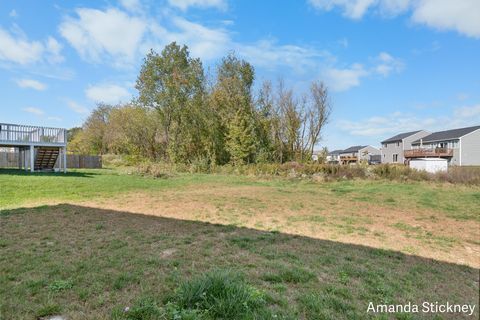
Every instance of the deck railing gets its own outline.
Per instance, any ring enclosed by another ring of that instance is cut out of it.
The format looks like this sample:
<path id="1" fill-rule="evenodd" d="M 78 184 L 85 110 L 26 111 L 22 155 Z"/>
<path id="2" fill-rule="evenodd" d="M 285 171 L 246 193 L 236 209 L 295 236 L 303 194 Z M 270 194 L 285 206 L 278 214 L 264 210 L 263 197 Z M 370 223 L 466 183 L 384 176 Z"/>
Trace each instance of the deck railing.
<path id="1" fill-rule="evenodd" d="M 62 144 L 62 145 L 66 143 L 66 129 L 60 128 L 54 128 L 34 126 L 24 125 L 8 124 L 0 123 L 0 142 L 9 143 L 39 143 L 58 144 Z"/>
<path id="2" fill-rule="evenodd" d="M 356 161 L 358 159 L 357 156 L 340 156 L 340 160 L 349 161 Z"/>
<path id="3" fill-rule="evenodd" d="M 452 157 L 453 155 L 453 149 L 445 148 L 435 148 L 433 149 L 419 149 L 405 150 L 404 153 L 405 158 L 409 158 L 428 157 Z"/>

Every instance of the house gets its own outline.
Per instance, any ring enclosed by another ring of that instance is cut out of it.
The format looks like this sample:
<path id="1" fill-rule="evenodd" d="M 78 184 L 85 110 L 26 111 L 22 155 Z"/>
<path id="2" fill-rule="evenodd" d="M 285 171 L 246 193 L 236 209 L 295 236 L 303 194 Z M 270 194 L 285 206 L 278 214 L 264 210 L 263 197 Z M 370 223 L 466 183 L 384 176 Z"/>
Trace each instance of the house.
<path id="1" fill-rule="evenodd" d="M 450 130 L 435 132 L 412 142 L 412 149 L 405 151 L 404 155 L 407 160 L 418 158 L 444 158 L 448 160 L 449 165 L 467 166 L 468 165 L 480 165 L 480 125 L 471 127 L 461 128 Z"/>
<path id="2" fill-rule="evenodd" d="M 329 152 L 326 158 L 327 163 L 334 164 L 339 164 L 340 162 L 340 153 L 344 150 L 335 150 L 330 152 Z"/>
<path id="3" fill-rule="evenodd" d="M 340 163 L 342 164 L 359 163 L 363 161 L 370 162 L 372 155 L 380 155 L 380 150 L 371 146 L 352 146 L 340 152 Z"/>
<path id="4" fill-rule="evenodd" d="M 422 130 L 416 130 L 418 131 L 407 132 L 398 134 L 381 142 L 382 146 L 381 151 L 381 163 L 405 163 L 404 151 L 412 149 L 412 142 L 424 137 L 430 134 L 429 132 Z"/>

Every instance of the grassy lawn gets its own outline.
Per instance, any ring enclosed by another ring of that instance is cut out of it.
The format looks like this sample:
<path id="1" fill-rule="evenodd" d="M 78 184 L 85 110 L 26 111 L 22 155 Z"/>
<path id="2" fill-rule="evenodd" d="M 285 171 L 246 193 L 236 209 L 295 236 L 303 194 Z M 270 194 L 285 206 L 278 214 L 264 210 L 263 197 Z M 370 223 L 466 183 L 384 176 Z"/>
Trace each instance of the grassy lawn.
<path id="1" fill-rule="evenodd" d="M 213 175 L 177 175 L 168 179 L 145 178 L 112 170 L 82 170 L 63 175 L 28 174 L 0 170 L 0 319 L 31 319 L 52 314 L 66 315 L 70 319 L 115 319 L 214 318 L 221 314 L 245 314 L 245 318 L 328 319 L 367 319 L 374 316 L 366 313 L 368 303 L 443 302 L 478 305 L 472 318 L 478 318 L 480 250 L 480 188 L 455 185 L 377 181 L 348 181 L 325 183 L 295 180 Z M 398 319 L 433 318 L 431 314 L 395 314 Z M 223 300 L 209 301 L 205 292 L 219 292 Z M 462 318 L 459 314 L 438 315 L 437 319 Z M 227 310 L 223 301 L 238 309 Z M 388 315 L 375 315 L 381 319 L 390 319 Z"/>

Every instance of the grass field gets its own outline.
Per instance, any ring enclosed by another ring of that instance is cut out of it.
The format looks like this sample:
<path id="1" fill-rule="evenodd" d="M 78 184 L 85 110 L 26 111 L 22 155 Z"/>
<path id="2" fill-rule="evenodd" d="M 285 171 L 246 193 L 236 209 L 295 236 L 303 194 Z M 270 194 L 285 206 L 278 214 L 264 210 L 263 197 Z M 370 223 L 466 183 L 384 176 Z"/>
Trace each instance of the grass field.
<path id="1" fill-rule="evenodd" d="M 366 312 L 370 300 L 376 304 L 433 301 L 478 305 L 472 318 L 478 318 L 480 250 L 480 188 L 458 185 L 357 180 L 323 183 L 309 181 L 214 175 L 177 175 L 167 179 L 151 179 L 111 170 L 81 170 L 64 175 L 46 174 L 26 174 L 15 171 L 0 171 L 0 319 L 30 319 L 55 314 L 65 315 L 70 319 L 118 319 L 215 318 L 220 314 L 244 314 L 246 319 L 280 318 L 293 319 L 367 319 L 375 316 Z M 395 314 L 396 319 L 433 318 L 432 314 Z M 209 301 L 204 292 L 218 292 L 224 299 Z M 463 318 L 460 314 L 436 315 L 438 319 Z M 225 305 L 238 306 L 238 310 L 226 310 Z M 377 315 L 381 319 L 390 319 L 392 315 Z"/>

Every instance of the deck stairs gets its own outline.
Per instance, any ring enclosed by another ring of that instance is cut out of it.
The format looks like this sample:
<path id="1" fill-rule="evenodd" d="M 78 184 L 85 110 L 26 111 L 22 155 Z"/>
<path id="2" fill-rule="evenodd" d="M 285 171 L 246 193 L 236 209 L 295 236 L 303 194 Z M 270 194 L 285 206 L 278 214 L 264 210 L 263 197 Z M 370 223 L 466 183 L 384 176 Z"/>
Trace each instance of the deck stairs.
<path id="1" fill-rule="evenodd" d="M 35 161 L 34 163 L 35 171 L 53 171 L 60 152 L 60 148 L 44 147 L 38 147 L 36 151 Z"/>

